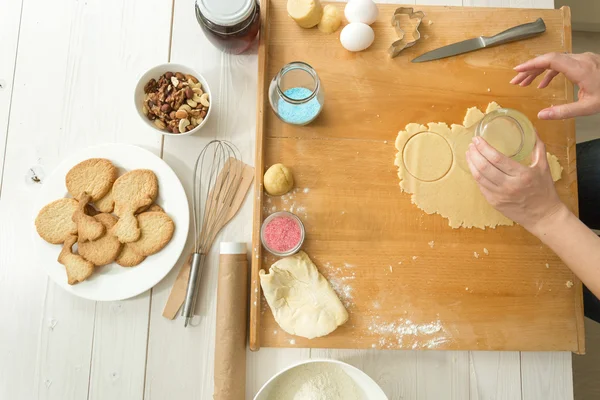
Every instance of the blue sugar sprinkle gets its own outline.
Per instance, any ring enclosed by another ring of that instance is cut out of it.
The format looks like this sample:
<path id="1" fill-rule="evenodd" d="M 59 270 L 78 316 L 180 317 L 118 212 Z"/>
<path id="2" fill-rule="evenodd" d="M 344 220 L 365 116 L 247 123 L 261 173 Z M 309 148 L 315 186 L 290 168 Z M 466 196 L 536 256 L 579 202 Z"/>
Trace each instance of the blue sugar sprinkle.
<path id="1" fill-rule="evenodd" d="M 292 104 L 287 102 L 282 98 L 279 99 L 278 104 L 278 113 L 281 119 L 288 123 L 300 125 L 306 124 L 312 121 L 319 113 L 321 109 L 321 106 L 315 95 L 315 97 L 306 103 L 300 104 Z M 311 95 L 312 91 L 306 88 L 300 87 L 292 88 L 288 89 L 283 93 L 288 97 L 295 100 L 300 100 L 308 97 Z"/>

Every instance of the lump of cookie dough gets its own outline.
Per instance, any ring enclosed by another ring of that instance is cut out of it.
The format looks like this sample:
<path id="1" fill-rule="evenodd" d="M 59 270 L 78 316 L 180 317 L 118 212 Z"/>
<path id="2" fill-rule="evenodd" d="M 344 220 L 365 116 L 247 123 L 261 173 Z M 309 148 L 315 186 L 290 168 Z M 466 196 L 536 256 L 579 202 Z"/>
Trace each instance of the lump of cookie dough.
<path id="1" fill-rule="evenodd" d="M 93 217 L 105 226 L 106 233 L 97 240 L 78 243 L 78 253 L 85 259 L 97 266 L 101 266 L 114 262 L 121 250 L 121 244 L 117 238 L 110 233 L 110 229 L 117 223 L 117 218 L 110 214 L 102 213 Z"/>
<path id="2" fill-rule="evenodd" d="M 78 206 L 78 202 L 70 198 L 64 198 L 52 202 L 43 207 L 38 214 L 35 221 L 36 230 L 42 239 L 52 244 L 61 244 L 71 235 L 77 234 L 77 224 L 71 219 Z"/>
<path id="3" fill-rule="evenodd" d="M 283 258 L 272 265 L 268 273 L 263 270 L 259 270 L 260 282 L 264 295 L 276 321 L 283 330 L 290 334 L 304 337 L 310 339 L 328 335 L 348 320 L 348 313 L 329 283 L 319 271 L 306 253 L 301 251 L 294 255 Z"/>
<path id="4" fill-rule="evenodd" d="M 94 202 L 99 200 L 109 192 L 113 184 L 117 178 L 118 170 L 108 159 L 93 158 L 84 161 L 74 166 L 66 175 L 66 187 L 73 198 L 77 199 L 85 192 L 89 194 Z"/>
<path id="5" fill-rule="evenodd" d="M 283 164 L 273 164 L 265 173 L 263 182 L 265 190 L 269 195 L 276 196 L 282 195 L 290 191 L 294 185 L 294 179 L 291 170 Z"/>

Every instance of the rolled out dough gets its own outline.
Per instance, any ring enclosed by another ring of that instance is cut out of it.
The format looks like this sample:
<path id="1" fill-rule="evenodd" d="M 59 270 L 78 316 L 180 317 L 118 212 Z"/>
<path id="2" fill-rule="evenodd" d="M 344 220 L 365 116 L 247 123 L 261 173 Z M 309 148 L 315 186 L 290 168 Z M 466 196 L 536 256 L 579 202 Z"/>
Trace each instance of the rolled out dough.
<path id="1" fill-rule="evenodd" d="M 449 220 L 449 224 L 452 228 L 467 227 L 475 227 L 483 229 L 500 225 L 514 225 L 512 221 L 490 206 L 481 193 L 466 164 L 465 154 L 473 138 L 475 127 L 485 114 L 474 106 L 468 110 L 462 125 L 454 125 L 450 127 L 445 123 L 429 123 L 425 125 L 411 123 L 398 133 L 396 144 L 397 153 L 395 161 L 402 191 L 412 194 L 411 202 L 428 214 L 436 213 Z M 547 156 L 554 182 L 559 180 L 563 171 L 556 157 L 548 152 Z M 487 107 L 486 114 L 501 107 L 493 101 Z M 433 140 L 432 135 L 436 135 L 447 143 L 445 147 L 437 138 Z M 448 169 L 448 147 L 452 152 Z"/>
<path id="2" fill-rule="evenodd" d="M 319 272 L 306 253 L 301 251 L 295 255 L 284 258 L 273 264 L 268 274 L 263 270 L 258 271 L 264 295 L 276 321 L 282 329 L 288 333 L 310 339 L 327 335 L 346 322 L 348 318 L 348 313 L 327 280 Z"/>

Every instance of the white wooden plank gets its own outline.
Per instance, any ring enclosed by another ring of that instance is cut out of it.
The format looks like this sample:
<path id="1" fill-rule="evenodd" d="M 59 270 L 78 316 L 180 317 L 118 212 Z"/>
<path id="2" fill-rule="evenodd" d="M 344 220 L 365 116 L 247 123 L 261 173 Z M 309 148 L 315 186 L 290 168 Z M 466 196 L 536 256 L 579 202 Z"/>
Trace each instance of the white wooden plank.
<path id="1" fill-rule="evenodd" d="M 129 142 L 160 150 L 161 139 L 139 120 L 132 107 L 133 87 L 143 70 L 165 59 L 169 43 L 170 7 L 166 4 L 159 15 L 164 15 L 163 29 L 154 12 L 161 9 L 157 0 L 153 6 L 144 1 L 122 3 L 118 1 L 90 2 L 51 2 L 32 0 L 24 4 L 8 140 L 2 196 L 0 200 L 1 219 L 0 244 L 8 248 L 1 252 L 3 269 L 0 303 L 15 305 L 2 310 L 4 320 L 21 322 L 14 334 L 19 340 L 1 340 L 2 351 L 17 342 L 24 351 L 11 357 L 10 370 L 2 376 L 13 385 L 8 398 L 87 399 L 90 378 L 107 376 L 115 371 L 113 361 L 123 368 L 125 379 L 113 381 L 104 393 L 110 393 L 111 398 L 136 398 L 129 391 L 129 378 L 138 380 L 136 397 L 141 399 L 142 393 L 149 299 L 127 303 L 123 318 L 111 317 L 110 305 L 98 309 L 98 324 L 94 324 L 96 304 L 70 296 L 48 280 L 37 264 L 32 248 L 33 201 L 40 186 L 27 177 L 32 167 L 44 183 L 45 178 L 65 155 L 82 147 L 107 142 Z M 128 345 L 128 352 L 122 352 L 115 340 Z M 141 323 L 128 315 L 135 315 L 147 319 Z M 154 29 L 146 29 L 150 19 Z M 32 389 L 37 396 L 28 395 Z"/>
<path id="2" fill-rule="evenodd" d="M 96 308 L 96 317 L 93 335 L 94 340 L 89 385 L 89 394 L 88 399 L 121 399 L 126 400 L 143 399 L 148 325 L 148 310 L 151 294 L 147 292 L 130 300 L 115 302 L 98 302 Z"/>
<path id="3" fill-rule="evenodd" d="M 96 44 L 93 48 L 94 53 L 111 61 L 110 66 L 104 66 L 100 98 L 111 99 L 114 88 L 122 87 L 127 91 L 118 101 L 102 108 L 104 115 L 117 114 L 111 134 L 117 137 L 112 141 L 125 141 L 144 146 L 159 155 L 161 150 L 161 136 L 145 126 L 133 108 L 132 100 L 134 87 L 138 79 L 148 68 L 167 61 L 170 37 L 172 4 L 161 0 L 138 0 L 125 2 L 114 0 L 108 4 L 104 1 L 88 5 L 86 12 L 89 17 L 85 31 L 93 35 L 102 32 L 103 41 Z M 119 302 L 101 303 L 97 305 L 88 399 L 134 400 L 143 398 L 149 322 L 150 291 L 133 299 Z M 116 15 L 123 23 L 115 26 L 103 23 Z M 148 30 L 148 21 L 152 21 L 152 28 Z M 98 75 L 100 71 L 93 69 L 91 73 Z"/>
<path id="4" fill-rule="evenodd" d="M 417 398 L 425 400 L 441 400 L 446 399 L 459 400 L 468 399 L 470 390 L 469 375 L 469 352 L 465 351 L 421 351 L 417 353 L 416 367 L 417 371 Z"/>
<path id="5" fill-rule="evenodd" d="M 0 55 L 0 194 L 2 187 L 2 177 L 6 139 L 9 119 L 10 102 L 12 97 L 13 81 L 18 43 L 18 38 L 21 18 L 22 0 L 12 0 L 2 3 L 2 11 L 0 15 Z"/>
<path id="6" fill-rule="evenodd" d="M 481 7 L 501 7 L 524 8 L 554 8 L 554 0 L 462 0 L 464 6 Z"/>
<path id="7" fill-rule="evenodd" d="M 413 399 L 417 398 L 417 384 L 422 378 L 417 375 L 417 370 L 416 365 L 418 351 L 368 350 L 342 350 L 320 349 L 311 349 L 311 359 L 334 359 L 346 362 L 360 369 L 377 382 L 389 399 Z"/>
<path id="8" fill-rule="evenodd" d="M 506 7 L 506 8 L 511 6 L 511 2 L 514 2 L 514 0 L 463 0 L 463 6 L 476 7 Z"/>
<path id="9" fill-rule="evenodd" d="M 462 6 L 462 1 L 464 0 L 417 0 L 416 4 L 421 5 L 426 5 L 431 6 L 429 5 L 449 6 Z"/>
<path id="10" fill-rule="evenodd" d="M 573 398 L 572 359 L 571 353 L 567 352 L 521 352 L 521 361 L 522 398 L 528 400 L 569 400 Z"/>
<path id="11" fill-rule="evenodd" d="M 223 54 L 207 41 L 194 18 L 190 18 L 188 2 L 176 1 L 175 6 L 174 28 L 171 61 L 190 65 L 204 75 L 211 87 L 213 112 L 211 119 L 198 135 L 185 138 L 169 138 L 165 140 L 164 157 L 180 177 L 189 196 L 192 182 L 192 167 L 199 152 L 209 140 L 216 137 L 233 141 L 239 148 L 245 162 L 253 165 L 256 115 L 256 97 L 257 63 L 256 50 L 247 55 L 235 56 Z M 161 316 L 169 291 L 177 271 L 173 271 L 167 279 L 157 285 L 153 293 L 146 384 L 146 396 L 157 398 L 194 396 L 199 399 L 211 398 L 213 389 L 215 306 L 217 267 L 217 255 L 214 249 L 205 265 L 200 290 L 198 310 L 201 316 L 199 326 L 184 329 L 182 320 L 168 321 Z M 309 357 L 308 350 L 263 349 L 256 353 L 247 352 L 247 392 L 250 399 L 263 383 L 282 368 Z M 250 243 L 252 226 L 252 194 L 250 194 L 238 216 L 228 225 L 216 243 L 222 240 L 242 241 Z M 195 51 L 190 52 L 189 42 L 195 43 Z M 189 239 L 186 254 L 192 246 Z"/>
<path id="12" fill-rule="evenodd" d="M 81 399 L 86 398 L 88 391 L 90 350 L 94 345 L 93 326 L 96 302 L 80 299 L 74 300 L 70 294 L 56 287 L 56 290 L 47 290 L 44 316 L 41 325 L 40 339 L 38 356 L 36 361 L 38 370 L 35 383 L 36 395 L 38 399 L 58 400 L 65 399 Z M 51 281 L 47 284 L 55 286 Z"/>
<path id="13" fill-rule="evenodd" d="M 244 161 L 253 166 L 256 114 L 257 55 L 255 50 L 246 55 L 234 56 L 223 54 L 208 42 L 190 11 L 188 2 L 175 1 L 175 10 L 171 61 L 195 67 L 207 80 L 213 95 L 211 100 L 213 111 L 211 118 L 200 133 L 191 137 L 177 138 L 166 138 L 164 148 L 164 158 L 173 168 L 183 182 L 189 198 L 191 198 L 192 169 L 195 159 L 204 145 L 214 137 L 230 140 L 239 147 Z M 146 386 L 145 390 L 147 398 L 177 398 L 190 397 L 200 399 L 212 398 L 213 391 L 216 277 L 218 257 L 217 252 L 214 248 L 205 264 L 199 293 L 198 312 L 201 316 L 198 326 L 183 328 L 183 320 L 167 321 L 161 314 L 177 271 L 173 271 L 167 279 L 157 285 L 153 291 L 148 352 Z M 308 350 L 276 350 L 264 349 L 257 353 L 248 353 L 247 393 L 250 397 L 266 380 L 285 366 L 309 357 Z M 250 243 L 252 226 L 252 194 L 249 195 L 239 214 L 216 240 L 216 244 L 222 240 L 239 241 Z M 190 238 L 185 254 L 180 260 L 179 266 L 192 248 Z M 190 51 L 190 43 L 194 43 L 194 51 Z"/>
<path id="14" fill-rule="evenodd" d="M 515 8 L 541 8 L 550 9 L 554 8 L 554 0 L 510 0 L 510 7 Z"/>
<path id="15" fill-rule="evenodd" d="M 470 400 L 505 400 L 521 399 L 520 355 L 520 352 L 471 351 L 470 354 Z"/>

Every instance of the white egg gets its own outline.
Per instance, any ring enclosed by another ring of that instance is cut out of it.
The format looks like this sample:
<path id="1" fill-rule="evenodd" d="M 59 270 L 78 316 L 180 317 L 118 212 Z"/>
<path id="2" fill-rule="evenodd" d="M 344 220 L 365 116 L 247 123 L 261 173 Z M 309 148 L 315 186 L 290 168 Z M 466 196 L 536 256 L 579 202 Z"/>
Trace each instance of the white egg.
<path id="1" fill-rule="evenodd" d="M 343 47 L 348 51 L 357 52 L 367 49 L 374 41 L 374 30 L 368 25 L 363 23 L 356 22 L 346 25 L 342 30 L 340 36 L 340 40 Z"/>
<path id="2" fill-rule="evenodd" d="M 345 7 L 344 13 L 346 18 L 350 23 L 359 22 L 369 25 L 376 21 L 379 12 L 376 4 L 371 0 L 350 0 Z"/>

